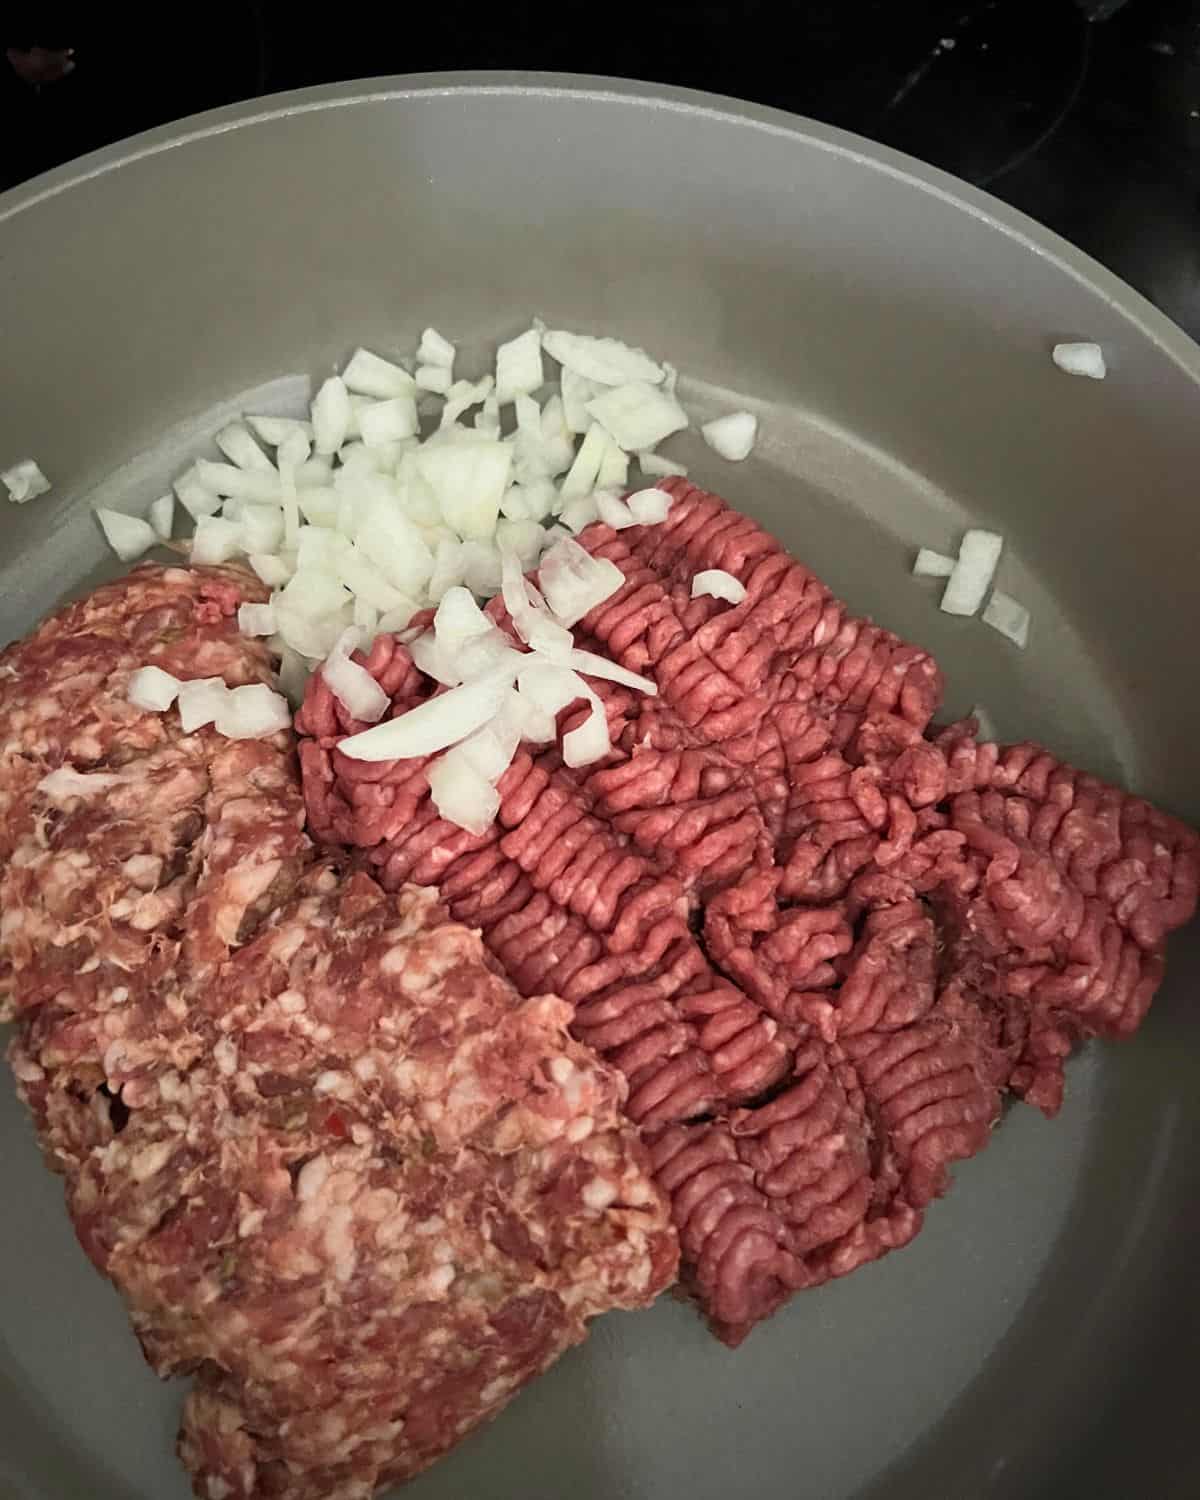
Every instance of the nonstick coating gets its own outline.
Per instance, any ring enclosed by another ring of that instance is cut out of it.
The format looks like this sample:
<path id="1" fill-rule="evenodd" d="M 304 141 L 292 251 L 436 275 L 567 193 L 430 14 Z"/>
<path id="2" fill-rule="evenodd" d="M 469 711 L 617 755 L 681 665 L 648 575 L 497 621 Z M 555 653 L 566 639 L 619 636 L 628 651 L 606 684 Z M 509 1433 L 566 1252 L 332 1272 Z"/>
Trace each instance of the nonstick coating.
<path id="1" fill-rule="evenodd" d="M 0 501 L 0 640 L 13 636 L 108 567 L 89 506 L 101 495 L 140 510 L 216 426 L 218 404 L 288 410 L 357 343 L 402 351 L 428 322 L 464 343 L 469 363 L 531 319 L 630 337 L 685 370 L 684 397 L 701 414 L 752 403 L 761 414 L 761 446 L 740 466 L 682 442 L 696 477 L 769 525 L 853 605 L 940 656 L 952 713 L 983 702 L 1005 738 L 1033 737 L 1189 816 L 1200 814 L 1195 648 L 1200 635 L 1200 351 L 1131 290 L 1041 227 L 950 178 L 851 136 L 781 114 L 694 94 L 582 79 L 454 75 L 332 87 L 225 110 L 130 141 L 0 197 L 0 468 L 32 453 L 53 477 L 53 493 L 19 510 Z M 573 1496 L 575 1500 L 896 1500 L 1197 1495 L 1200 1473 L 1194 1436 L 1200 1019 L 1194 1000 L 1200 948 L 1195 928 L 1172 943 L 1167 984 L 1136 1041 L 1090 1048 L 1070 1066 L 1067 1107 L 1053 1124 L 1017 1105 L 909 1250 L 794 1302 L 731 1354 L 680 1303 L 601 1320 L 590 1341 L 408 1491 L 413 1500 Z M 171 1451 L 180 1387 L 159 1385 L 142 1362 L 116 1296 L 86 1264 L 8 1084 L 0 1090 L 3 1321 L 0 1348 L 0 1493 L 30 1500 L 182 1500 L 188 1489 Z M 996 526 L 1008 540 L 1001 582 L 1034 608 L 1033 638 L 1023 654 L 976 621 L 950 620 L 906 573 L 916 544 L 950 548 L 970 521 Z M 1061 338 L 1099 339 L 1110 361 L 1106 382 L 1067 378 L 1049 358 Z"/>

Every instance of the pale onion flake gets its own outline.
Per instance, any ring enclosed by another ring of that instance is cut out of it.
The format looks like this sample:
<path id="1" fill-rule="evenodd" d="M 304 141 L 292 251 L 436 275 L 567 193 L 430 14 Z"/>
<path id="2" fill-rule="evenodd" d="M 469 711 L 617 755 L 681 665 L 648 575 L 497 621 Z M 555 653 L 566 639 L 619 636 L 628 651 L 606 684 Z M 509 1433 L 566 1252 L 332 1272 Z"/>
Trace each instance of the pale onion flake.
<path id="1" fill-rule="evenodd" d="M 51 490 L 51 484 L 35 460 L 25 458 L 0 473 L 0 480 L 7 490 L 9 500 L 16 504 L 23 504 Z"/>
<path id="2" fill-rule="evenodd" d="M 757 416 L 745 411 L 726 414 L 701 426 L 701 433 L 706 443 L 722 457 L 730 461 L 743 461 L 753 449 L 757 436 Z"/>
<path id="3" fill-rule="evenodd" d="M 128 515 L 108 508 L 100 507 L 94 513 L 111 548 L 122 561 L 131 562 L 158 543 L 159 538 L 150 524 L 142 518 Z"/>
<path id="4" fill-rule="evenodd" d="M 1104 379 L 1107 373 L 1106 363 L 1101 346 L 1094 342 L 1079 341 L 1058 343 L 1053 347 L 1052 358 L 1058 368 L 1069 374 L 1098 380 Z"/>
<path id="5" fill-rule="evenodd" d="M 940 607 L 946 613 L 961 616 L 974 615 L 982 604 L 992 583 L 999 561 L 1004 541 L 1000 534 L 982 529 L 970 529 L 964 534 L 958 557 L 943 594 Z"/>
<path id="6" fill-rule="evenodd" d="M 130 677 L 127 690 L 128 701 L 136 707 L 148 712 L 164 712 L 174 704 L 182 683 L 176 678 L 153 664 L 134 670 Z"/>
<path id="7" fill-rule="evenodd" d="M 718 569 L 698 571 L 693 577 L 691 585 L 691 598 L 709 596 L 723 600 L 734 605 L 740 604 L 746 597 L 747 592 L 745 587 L 736 577 L 724 570 Z"/>
<path id="8" fill-rule="evenodd" d="M 1022 649 L 1027 646 L 1031 618 L 1029 610 L 1008 594 L 998 589 L 993 592 L 982 614 L 983 621 Z"/>
<path id="9" fill-rule="evenodd" d="M 912 568 L 913 577 L 942 578 L 949 578 L 954 571 L 955 559 L 923 546 L 918 552 Z"/>

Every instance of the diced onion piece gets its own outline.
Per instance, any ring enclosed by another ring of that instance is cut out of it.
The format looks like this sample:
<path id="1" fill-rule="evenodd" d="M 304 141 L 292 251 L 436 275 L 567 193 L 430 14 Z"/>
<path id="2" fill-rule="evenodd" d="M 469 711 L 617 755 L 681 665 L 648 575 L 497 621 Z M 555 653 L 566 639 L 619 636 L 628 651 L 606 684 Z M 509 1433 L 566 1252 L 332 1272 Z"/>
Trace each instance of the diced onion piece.
<path id="1" fill-rule="evenodd" d="M 447 393 L 447 398 L 442 410 L 441 425 L 445 427 L 457 422 L 460 416 L 473 406 L 486 402 L 493 392 L 494 381 L 492 376 L 486 375 L 474 383 L 463 380 L 454 381 Z M 497 407 L 496 429 L 498 434 L 499 424 Z M 481 425 L 477 419 L 476 428 Z"/>
<path id="2" fill-rule="evenodd" d="M 536 565 L 542 550 L 543 528 L 537 520 L 502 520 L 497 523 L 495 535 L 495 544 L 502 554 L 508 550 L 516 555 L 524 569 L 531 569 Z"/>
<path id="3" fill-rule="evenodd" d="M 151 665 L 135 670 L 130 677 L 127 690 L 128 701 L 136 707 L 145 711 L 162 712 L 168 709 L 175 701 L 181 685 L 178 679 L 156 666 Z"/>
<path id="4" fill-rule="evenodd" d="M 982 620 L 1023 650 L 1027 644 L 1031 617 L 1028 609 L 1008 594 L 998 589 L 993 592 L 982 614 Z"/>
<path id="5" fill-rule="evenodd" d="M 372 403 L 359 412 L 359 422 L 363 443 L 368 448 L 375 448 L 409 438 L 417 434 L 419 426 L 415 397 L 407 394 Z"/>
<path id="6" fill-rule="evenodd" d="M 524 701 L 541 713 L 553 717 L 577 700 L 586 698 L 590 690 L 581 677 L 567 666 L 550 663 L 531 656 L 523 656 L 516 678 L 518 691 Z"/>
<path id="7" fill-rule="evenodd" d="M 524 579 L 521 561 L 509 550 L 502 553 L 502 597 L 518 636 L 534 651 L 551 660 L 565 664 L 575 644 L 570 630 L 552 619 L 539 592 Z"/>
<path id="8" fill-rule="evenodd" d="M 593 493 L 571 499 L 560 510 L 560 521 L 569 531 L 577 534 L 598 519 L 597 497 Z"/>
<path id="9" fill-rule="evenodd" d="M 426 631 L 416 636 L 409 644 L 408 648 L 413 661 L 419 671 L 445 686 L 457 686 L 462 680 L 462 675 L 456 663 L 455 655 L 439 644 L 433 631 Z"/>
<path id="10" fill-rule="evenodd" d="M 197 464 L 193 466 L 175 482 L 173 489 L 180 502 L 188 513 L 196 520 L 202 516 L 216 513 L 221 508 L 221 500 L 214 490 L 200 481 Z"/>
<path id="11" fill-rule="evenodd" d="M 496 718 L 445 753 L 444 759 L 462 759 L 493 786 L 510 766 L 520 742 L 520 736 L 516 727 L 502 710 Z"/>
<path id="12" fill-rule="evenodd" d="M 541 336 L 536 328 L 532 328 L 516 338 L 500 345 L 496 356 L 496 394 L 498 403 L 503 405 L 538 389 L 544 382 L 541 348 Z"/>
<path id="13" fill-rule="evenodd" d="M 292 418 L 267 416 L 248 416 L 245 421 L 261 441 L 273 447 L 278 447 L 289 435 L 298 431 L 311 441 L 313 436 L 313 430 L 310 422 Z"/>
<path id="14" fill-rule="evenodd" d="M 688 472 L 687 466 L 665 456 L 644 449 L 637 454 L 638 464 L 643 474 L 648 477 L 657 477 L 686 476 Z"/>
<path id="15" fill-rule="evenodd" d="M 461 584 L 464 580 L 464 551 L 462 543 L 456 540 L 440 540 L 438 544 L 432 573 L 428 583 L 428 596 L 433 603 L 439 602 L 448 588 Z"/>
<path id="16" fill-rule="evenodd" d="M 280 556 L 271 554 L 251 553 L 248 559 L 252 568 L 261 581 L 269 588 L 281 588 L 288 582 L 295 570 Z"/>
<path id="17" fill-rule="evenodd" d="M 250 637 L 265 637 L 275 635 L 277 626 L 274 606 L 269 603 L 265 604 L 244 603 L 238 607 L 238 627 L 241 634 Z"/>
<path id="18" fill-rule="evenodd" d="M 280 447 L 277 457 L 282 470 L 289 462 L 295 464 L 294 479 L 298 488 L 326 487 L 333 482 L 333 471 L 331 458 L 325 456 L 305 457 L 311 446 L 300 432 L 289 436 Z"/>
<path id="19" fill-rule="evenodd" d="M 127 562 L 132 561 L 158 542 L 158 537 L 148 522 L 143 519 L 110 509 L 101 507 L 96 509 L 95 514 L 109 544 L 118 557 Z"/>
<path id="20" fill-rule="evenodd" d="M 277 637 L 268 644 L 280 656 L 280 664 L 277 675 L 279 689 L 294 709 L 298 708 L 303 701 L 310 669 L 307 660 L 293 649 L 281 637 Z"/>
<path id="21" fill-rule="evenodd" d="M 351 544 L 346 537 L 333 528 L 308 525 L 299 528 L 297 551 L 297 569 L 326 573 L 338 578 L 341 561 L 350 550 Z"/>
<path id="22" fill-rule="evenodd" d="M 599 472 L 610 443 L 610 437 L 598 422 L 593 422 L 586 435 L 567 474 L 560 487 L 561 498 L 565 502 L 591 495 L 597 487 Z"/>
<path id="23" fill-rule="evenodd" d="M 0 480 L 7 490 L 9 500 L 17 504 L 23 504 L 49 491 L 51 487 L 50 483 L 36 461 L 31 458 L 19 462 L 0 473 Z"/>
<path id="24" fill-rule="evenodd" d="M 433 491 L 447 525 L 465 539 L 487 540 L 493 535 L 501 501 L 508 486 L 512 457 L 511 445 L 500 441 L 483 439 L 474 442 L 422 449 L 416 458 L 417 471 Z"/>
<path id="25" fill-rule="evenodd" d="M 428 767 L 426 773 L 433 802 L 442 818 L 476 836 L 484 834 L 493 823 L 500 806 L 500 797 L 495 787 L 466 759 L 451 752 Z M 341 747 L 344 751 L 347 742 L 343 741 Z"/>
<path id="26" fill-rule="evenodd" d="M 657 685 L 651 679 L 632 672 L 606 657 L 588 651 L 575 649 L 570 654 L 568 665 L 581 674 L 612 681 L 653 696 L 658 694 Z"/>
<path id="27" fill-rule="evenodd" d="M 360 632 L 364 650 L 369 650 L 377 632 L 380 613 L 377 607 L 364 598 L 356 595 L 353 600 L 352 612 L 354 625 Z"/>
<path id="28" fill-rule="evenodd" d="M 177 703 L 182 728 L 187 735 L 216 720 L 224 707 L 229 691 L 222 677 L 187 680 L 180 684 L 177 695 Z"/>
<path id="29" fill-rule="evenodd" d="M 637 521 L 626 502 L 618 495 L 608 490 L 598 490 L 595 496 L 596 507 L 600 521 L 608 525 L 615 530 L 627 529 L 636 525 Z"/>
<path id="30" fill-rule="evenodd" d="M 394 609 L 380 613 L 376 623 L 375 630 L 377 634 L 394 634 L 405 630 L 414 616 L 418 611 L 416 605 L 407 600 L 405 604 Z"/>
<path id="31" fill-rule="evenodd" d="M 469 590 L 457 585 L 447 590 L 438 605 L 434 618 L 434 633 L 439 646 L 451 653 L 456 653 L 465 642 L 476 636 L 485 635 L 494 628 L 492 622 L 479 606 Z"/>
<path id="32" fill-rule="evenodd" d="M 691 587 L 691 598 L 711 596 L 735 605 L 740 604 L 746 597 L 747 592 L 744 585 L 733 575 L 723 569 L 712 569 L 698 571 L 693 577 Z"/>
<path id="33" fill-rule="evenodd" d="M 513 674 L 506 668 L 490 676 L 453 688 L 388 721 L 341 741 L 338 747 L 341 752 L 353 759 L 375 762 L 433 754 L 459 741 L 480 728 L 498 713 L 512 684 Z"/>
<path id="34" fill-rule="evenodd" d="M 587 403 L 587 410 L 604 428 L 620 448 L 627 451 L 652 448 L 668 436 L 688 426 L 687 415 L 675 400 L 656 387 L 641 381 L 634 381 L 604 392 Z"/>
<path id="35" fill-rule="evenodd" d="M 574 334 L 563 330 L 547 330 L 542 337 L 542 345 L 546 352 L 568 370 L 604 386 L 616 386 L 633 381 L 656 384 L 664 378 L 664 369 L 641 350 L 626 345 L 616 339 Z"/>
<path id="36" fill-rule="evenodd" d="M 520 662 L 526 659 L 523 653 L 517 652 L 508 636 L 496 627 L 489 627 L 488 632 L 471 637 L 460 646 L 455 654 L 456 664 L 464 682 L 470 682 L 489 675 L 501 668 L 509 669 L 514 676 Z"/>
<path id="37" fill-rule="evenodd" d="M 237 740 L 262 738 L 290 728 L 292 721 L 291 710 L 287 699 L 264 684 L 250 684 L 228 690 L 225 701 L 215 719 L 215 729 L 224 737 Z"/>
<path id="38" fill-rule="evenodd" d="M 243 534 L 241 524 L 216 516 L 204 516 L 197 521 L 192 541 L 191 560 L 196 565 L 211 565 L 225 562 L 243 550 L 242 542 Z"/>
<path id="39" fill-rule="evenodd" d="M 416 609 L 410 598 L 391 584 L 371 561 L 355 544 L 342 551 L 337 560 L 336 568 L 338 580 L 355 595 L 356 599 L 362 599 L 383 613 L 407 608 L 409 618 Z"/>
<path id="40" fill-rule="evenodd" d="M 949 578 L 952 574 L 955 566 L 955 559 L 928 548 L 921 547 L 912 568 L 913 577 Z"/>
<path id="41" fill-rule="evenodd" d="M 447 368 L 452 368 L 456 355 L 456 346 L 448 341 L 435 328 L 427 327 L 422 334 L 417 354 L 418 363 L 425 365 Z"/>
<path id="42" fill-rule="evenodd" d="M 475 418 L 475 428 L 486 435 L 496 437 L 500 435 L 501 425 L 498 402 L 494 395 L 488 395 L 483 402 L 482 406 Z"/>
<path id="43" fill-rule="evenodd" d="M 624 488 L 627 480 L 629 463 L 628 455 L 610 439 L 602 459 L 597 475 L 596 486 L 598 490 L 620 490 Z"/>
<path id="44" fill-rule="evenodd" d="M 342 373 L 342 379 L 348 391 L 381 400 L 413 394 L 415 387 L 413 376 L 400 366 L 360 347 L 354 353 Z"/>
<path id="45" fill-rule="evenodd" d="M 655 487 L 640 490 L 628 496 L 624 502 L 636 523 L 642 525 L 659 524 L 666 521 L 673 498 L 669 492 Z"/>
<path id="46" fill-rule="evenodd" d="M 364 482 L 363 494 L 366 501 L 355 536 L 357 546 L 393 586 L 409 597 L 418 597 L 423 591 L 433 569 L 433 557 L 417 526 L 406 514 L 394 489 L 379 476 L 370 476 L 372 482 L 369 486 Z"/>
<path id="47" fill-rule="evenodd" d="M 342 447 L 347 437 L 351 421 L 351 400 L 347 387 L 341 378 L 333 375 L 322 384 L 311 404 L 311 414 L 313 433 L 313 445 L 317 454 L 332 454 Z"/>
<path id="48" fill-rule="evenodd" d="M 216 434 L 215 441 L 223 454 L 238 468 L 274 474 L 274 465 L 255 440 L 248 428 L 239 421 L 228 425 Z"/>
<path id="49" fill-rule="evenodd" d="M 251 502 L 242 502 L 237 516 L 242 530 L 242 547 L 247 553 L 268 554 L 276 551 L 282 546 L 284 530 L 284 517 L 280 509 L 276 506 Z M 228 516 L 228 505 L 225 510 Z"/>
<path id="50" fill-rule="evenodd" d="M 149 522 L 158 537 L 162 540 L 168 540 L 172 535 L 174 516 L 175 497 L 172 492 L 168 492 L 151 503 L 148 513 Z"/>
<path id="51" fill-rule="evenodd" d="M 976 722 L 976 738 L 978 742 L 998 743 L 998 737 L 994 723 L 984 705 L 976 704 L 971 708 L 970 715 Z"/>
<path id="52" fill-rule="evenodd" d="M 1097 342 L 1064 342 L 1053 346 L 1052 357 L 1057 367 L 1070 374 L 1095 379 L 1104 379 L 1107 371 L 1102 348 Z"/>
<path id="53" fill-rule="evenodd" d="M 421 390 L 436 395 L 447 395 L 452 385 L 452 374 L 449 368 L 435 365 L 420 365 L 417 369 L 415 379 L 416 386 Z"/>
<path id="54" fill-rule="evenodd" d="M 279 503 L 281 490 L 280 477 L 273 468 L 270 473 L 238 468 L 234 465 L 199 459 L 196 465 L 197 478 L 204 487 L 216 495 L 253 501 Z M 182 493 L 176 489 L 186 507 L 188 502 Z"/>
<path id="55" fill-rule="evenodd" d="M 561 395 L 565 425 L 571 434 L 585 434 L 592 424 L 592 419 L 586 408 L 588 402 L 604 390 L 605 386 L 596 381 L 588 379 L 567 368 L 563 368 L 561 380 Z"/>
<path id="56" fill-rule="evenodd" d="M 361 665 L 353 661 L 351 654 L 359 645 L 359 631 L 352 627 L 341 635 L 321 667 L 321 674 L 333 694 L 353 718 L 362 722 L 375 723 L 382 718 L 390 705 L 389 696 L 370 673 Z"/>
<path id="57" fill-rule="evenodd" d="M 542 592 L 551 610 L 563 625 L 571 627 L 594 607 L 610 597 L 623 586 L 625 579 L 621 569 L 608 559 L 594 558 L 574 540 L 561 540 L 542 557 L 539 567 L 539 580 Z"/>
<path id="58" fill-rule="evenodd" d="M 563 735 L 562 752 L 564 763 L 569 767 L 574 768 L 596 763 L 611 751 L 611 743 L 606 716 L 600 699 L 589 689 L 587 694 L 591 712 L 580 726 Z"/>
<path id="59" fill-rule="evenodd" d="M 735 412 L 717 418 L 701 426 L 702 436 L 708 445 L 723 458 L 732 461 L 743 461 L 753 449 L 757 435 L 757 416 L 748 412 Z"/>
<path id="60" fill-rule="evenodd" d="M 959 550 L 959 555 L 942 596 L 940 607 L 946 613 L 963 616 L 973 615 L 979 608 L 992 584 L 1003 546 L 1003 536 L 990 531 L 979 529 L 968 529 Z"/>

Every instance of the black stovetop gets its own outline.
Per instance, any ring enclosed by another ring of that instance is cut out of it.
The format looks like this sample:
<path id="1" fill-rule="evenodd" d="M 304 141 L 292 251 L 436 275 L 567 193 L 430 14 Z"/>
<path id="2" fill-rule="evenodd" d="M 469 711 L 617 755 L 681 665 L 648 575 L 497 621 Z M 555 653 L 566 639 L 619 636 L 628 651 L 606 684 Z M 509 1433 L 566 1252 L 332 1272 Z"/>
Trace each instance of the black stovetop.
<path id="1" fill-rule="evenodd" d="M 369 8 L 339 30 L 300 23 L 292 0 L 210 0 L 189 45 L 164 51 L 161 32 L 126 21 L 93 19 L 99 6 L 17 6 L 20 22 L 1 18 L 6 44 L 41 26 L 48 42 L 77 45 L 73 75 L 34 94 L 10 75 L 1 90 L 0 185 L 145 126 L 229 100 L 337 79 L 456 68 L 542 69 L 650 79 L 757 100 L 846 127 L 948 169 L 1034 215 L 1105 262 L 1200 337 L 1197 219 L 1200 187 L 1200 0 L 812 0 L 786 6 L 779 0 L 610 0 L 594 9 L 530 0 L 488 6 L 456 0 L 434 7 Z"/>

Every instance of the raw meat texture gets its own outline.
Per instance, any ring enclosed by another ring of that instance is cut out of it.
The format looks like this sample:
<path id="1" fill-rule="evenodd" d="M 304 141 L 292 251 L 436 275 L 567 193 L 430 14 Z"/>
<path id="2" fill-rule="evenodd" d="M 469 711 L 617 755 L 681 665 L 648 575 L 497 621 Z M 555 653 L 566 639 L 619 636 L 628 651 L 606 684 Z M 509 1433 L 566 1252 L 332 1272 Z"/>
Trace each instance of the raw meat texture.
<path id="1" fill-rule="evenodd" d="M 421 760 L 368 764 L 347 759 L 336 744 L 355 728 L 316 678 L 298 720 L 309 826 L 318 837 L 362 848 L 389 889 L 413 880 L 436 885 L 455 918 L 474 925 L 524 994 L 552 988 L 575 1006 L 574 1033 L 627 1075 L 629 1116 L 641 1126 L 680 1233 L 685 1279 L 721 1337 L 733 1344 L 794 1291 L 845 1273 L 911 1240 L 953 1163 L 983 1148 L 1009 1090 L 1053 1114 L 1062 1100 L 1064 1058 L 1082 1036 L 1128 1036 L 1144 1014 L 1162 972 L 1164 936 L 1195 910 L 1200 844 L 1191 829 L 1033 747 L 978 744 L 972 723 L 931 731 L 942 683 L 933 659 L 848 610 L 755 522 L 681 480 L 664 482 L 675 498 L 665 523 L 616 531 L 597 523 L 582 533 L 582 544 L 621 567 L 625 585 L 580 622 L 577 642 L 657 681 L 657 698 L 598 681 L 614 749 L 603 763 L 569 771 L 554 747 L 523 749 L 501 781 L 498 824 L 477 838 L 437 818 Z M 394 639 L 379 639 L 366 663 L 402 711 L 436 691 Z M 690 595 L 694 573 L 724 568 L 747 588 L 741 605 Z"/>
<path id="2" fill-rule="evenodd" d="M 144 1352 L 158 1374 L 194 1373 L 179 1449 L 202 1497 L 357 1500 L 426 1466 L 585 1334 L 587 1319 L 608 1308 L 645 1306 L 675 1275 L 679 1246 L 645 1149 L 620 1109 L 625 1080 L 565 1031 L 572 1007 L 547 993 L 521 1000 L 471 931 L 452 922 L 431 891 L 406 886 L 387 895 L 367 873 L 317 856 L 307 837 L 292 735 L 230 743 L 209 728 L 185 736 L 176 713 L 144 715 L 124 702 L 129 672 L 153 659 L 180 675 L 222 675 L 231 683 L 270 678 L 263 645 L 236 634 L 238 601 L 260 597 L 257 582 L 232 571 L 143 569 L 55 617 L 0 658 L 0 793 L 9 811 L 0 870 L 0 944 L 7 1012 L 19 1025 L 9 1056 L 50 1165 L 65 1175 L 68 1206 L 83 1249 L 125 1296 Z"/>

